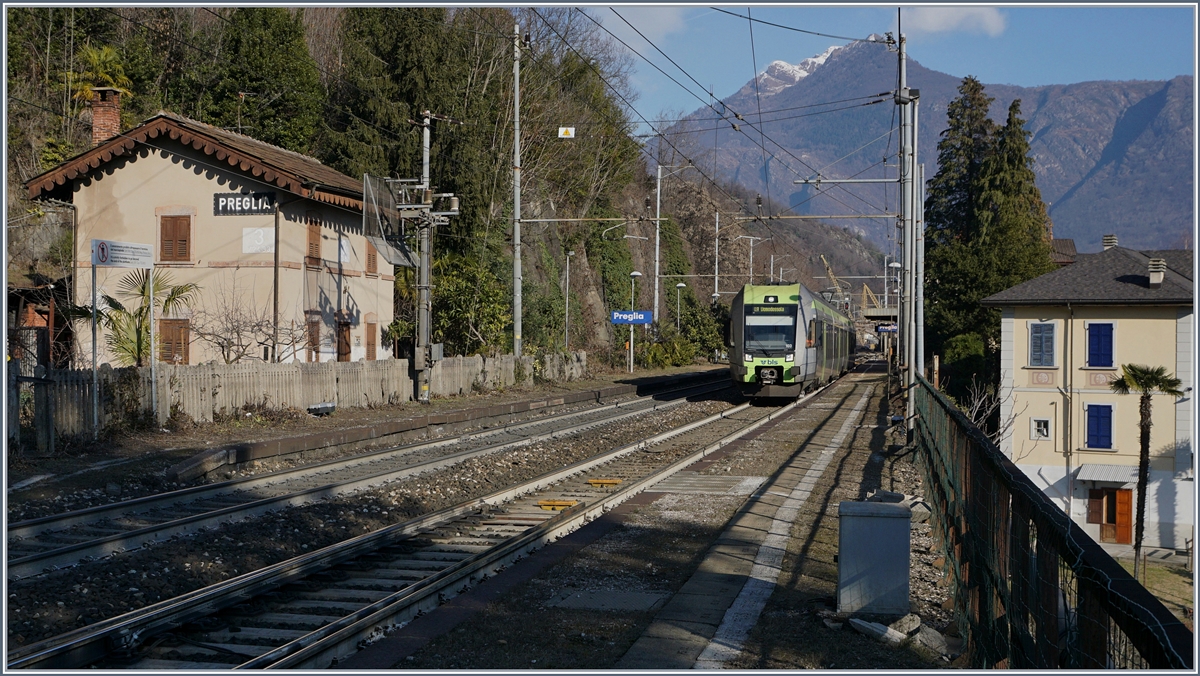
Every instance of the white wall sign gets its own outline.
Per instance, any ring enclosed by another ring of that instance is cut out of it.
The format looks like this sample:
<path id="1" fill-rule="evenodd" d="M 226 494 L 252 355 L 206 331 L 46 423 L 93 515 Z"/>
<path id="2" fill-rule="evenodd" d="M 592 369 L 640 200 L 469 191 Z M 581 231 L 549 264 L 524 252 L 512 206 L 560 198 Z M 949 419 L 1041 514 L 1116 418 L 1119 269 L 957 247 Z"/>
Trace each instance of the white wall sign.
<path id="1" fill-rule="evenodd" d="M 243 228 L 242 252 L 248 254 L 274 253 L 274 228 Z"/>
<path id="2" fill-rule="evenodd" d="M 153 246 L 145 244 L 93 239 L 92 244 L 92 265 L 99 267 L 142 268 L 147 269 L 153 268 Z"/>
<path id="3" fill-rule="evenodd" d="M 558 138 L 575 138 L 575 127 L 559 127 L 558 132 Z"/>

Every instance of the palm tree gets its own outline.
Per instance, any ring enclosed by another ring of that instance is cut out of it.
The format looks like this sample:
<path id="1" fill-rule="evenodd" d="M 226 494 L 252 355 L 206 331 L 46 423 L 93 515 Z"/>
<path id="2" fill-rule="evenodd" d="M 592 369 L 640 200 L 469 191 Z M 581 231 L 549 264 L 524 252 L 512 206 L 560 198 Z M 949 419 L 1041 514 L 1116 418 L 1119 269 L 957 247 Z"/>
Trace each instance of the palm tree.
<path id="1" fill-rule="evenodd" d="M 122 278 L 118 285 L 118 295 L 128 303 L 137 302 L 137 307 L 128 306 L 120 300 L 107 294 L 103 296 L 104 308 L 99 310 L 100 320 L 108 331 L 106 342 L 116 361 L 125 366 L 143 366 L 149 356 L 149 337 L 150 275 L 148 270 L 138 269 Z M 181 307 L 191 307 L 199 286 L 194 283 L 172 284 L 169 275 L 164 272 L 156 272 L 153 276 L 154 305 L 161 314 L 169 314 Z"/>
<path id="2" fill-rule="evenodd" d="M 1144 528 L 1146 493 L 1148 481 L 1150 444 L 1152 420 L 1151 397 L 1155 394 L 1163 394 L 1178 397 L 1184 395 L 1180 389 L 1181 381 L 1172 374 L 1168 374 L 1163 366 L 1152 367 L 1125 363 L 1122 367 L 1122 376 L 1110 382 L 1111 391 L 1124 395 L 1135 392 L 1140 395 L 1139 408 L 1140 448 L 1137 481 L 1137 496 L 1135 522 L 1134 555 L 1134 578 L 1138 579 Z"/>
<path id="3" fill-rule="evenodd" d="M 89 101 L 94 97 L 93 89 L 97 87 L 109 87 L 117 89 L 124 98 L 132 96 L 131 88 L 134 83 L 126 76 L 120 54 L 115 48 L 105 45 L 98 47 L 86 45 L 79 54 L 83 70 L 79 73 L 69 74 L 73 96 L 76 100 Z"/>

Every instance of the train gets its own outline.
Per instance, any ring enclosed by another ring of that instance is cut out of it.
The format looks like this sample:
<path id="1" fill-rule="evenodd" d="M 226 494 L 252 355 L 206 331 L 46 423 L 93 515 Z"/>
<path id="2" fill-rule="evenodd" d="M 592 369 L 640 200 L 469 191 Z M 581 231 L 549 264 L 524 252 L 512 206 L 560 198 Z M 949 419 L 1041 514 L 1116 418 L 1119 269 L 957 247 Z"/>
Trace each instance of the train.
<path id="1" fill-rule="evenodd" d="M 856 337 L 854 322 L 822 297 L 800 284 L 745 285 L 736 295 L 731 305 L 729 331 L 729 361 L 731 378 L 744 395 L 754 398 L 795 398 L 846 373 L 852 366 Z"/>

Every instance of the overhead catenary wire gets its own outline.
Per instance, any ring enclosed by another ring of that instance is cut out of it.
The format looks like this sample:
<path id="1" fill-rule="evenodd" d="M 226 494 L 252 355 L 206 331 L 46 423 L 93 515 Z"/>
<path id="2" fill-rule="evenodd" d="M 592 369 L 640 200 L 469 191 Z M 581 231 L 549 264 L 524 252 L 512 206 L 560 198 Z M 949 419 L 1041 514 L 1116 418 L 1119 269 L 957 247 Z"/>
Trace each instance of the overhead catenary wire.
<path id="1" fill-rule="evenodd" d="M 688 164 L 694 167 L 707 182 L 714 187 L 732 202 L 739 205 L 742 211 L 750 215 L 754 215 L 746 205 L 742 205 L 738 199 L 728 193 L 719 183 L 709 176 L 684 153 L 668 139 L 662 139 L 681 157 L 687 160 Z M 650 124 L 647 118 L 639 112 L 623 94 L 605 78 L 595 65 L 589 61 L 585 61 L 601 80 L 625 105 L 632 112 L 646 124 L 653 129 L 654 125 Z M 573 52 L 578 56 L 583 57 L 574 46 L 548 21 L 535 9 L 530 10 L 536 16 Z M 774 231 L 767 222 L 762 224 L 774 235 Z"/>
<path id="2" fill-rule="evenodd" d="M 760 132 L 760 136 L 764 141 L 768 140 L 790 157 L 812 171 L 813 167 L 762 131 L 761 124 L 757 127 L 745 119 L 743 115 L 722 102 L 722 107 L 733 113 L 734 118 L 745 125 Z M 610 7 L 611 11 L 660 54 L 669 61 L 702 90 L 703 87 L 698 80 L 676 62 L 635 26 Z M 598 21 L 586 13 L 582 13 L 590 20 L 633 53 L 677 84 L 677 81 L 631 46 L 606 28 Z M 760 146 L 766 154 L 777 161 L 799 178 L 806 178 L 772 152 L 766 150 L 764 142 L 754 140 L 738 123 L 729 122 L 735 131 L 739 131 L 750 141 Z M 704 99 L 688 88 L 680 84 L 683 89 L 723 119 L 730 121 L 723 114 L 717 111 L 713 103 Z M 848 190 L 843 186 L 835 187 L 874 209 L 880 208 L 873 205 L 856 193 Z M 831 195 L 827 195 L 832 199 L 849 208 L 846 204 Z M 654 127 L 643 116 L 643 121 L 654 130 Z M 755 68 L 755 81 L 757 87 L 757 69 Z"/>
<path id="3" fill-rule="evenodd" d="M 746 15 L 742 15 L 715 7 L 710 7 L 712 10 L 742 19 L 747 19 L 754 22 L 791 31 L 803 33 L 816 36 L 849 41 L 854 42 L 880 42 L 869 38 L 858 38 L 834 35 L 792 27 L 759 19 L 754 19 L 749 16 L 749 10 Z"/>

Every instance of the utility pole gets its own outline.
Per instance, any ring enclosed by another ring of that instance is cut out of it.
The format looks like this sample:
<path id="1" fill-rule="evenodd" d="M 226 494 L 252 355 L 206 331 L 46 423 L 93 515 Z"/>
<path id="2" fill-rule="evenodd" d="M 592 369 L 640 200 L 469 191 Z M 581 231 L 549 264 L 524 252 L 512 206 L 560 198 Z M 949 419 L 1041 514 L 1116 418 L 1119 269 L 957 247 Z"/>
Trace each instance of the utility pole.
<path id="1" fill-rule="evenodd" d="M 903 240 L 903 294 L 901 306 L 903 323 L 902 335 L 904 380 L 906 407 L 906 428 L 908 432 L 908 441 L 912 442 L 915 411 L 913 392 L 915 383 L 916 363 L 914 289 L 916 265 L 914 227 L 914 176 L 915 172 L 914 137 L 911 124 L 915 118 L 912 111 L 915 99 L 907 86 L 906 61 L 906 37 L 901 32 L 898 43 L 899 73 L 899 87 L 894 100 L 901 109 L 901 158 L 899 164 L 901 184 Z"/>
<path id="2" fill-rule="evenodd" d="M 430 373 L 432 366 L 430 357 L 431 327 L 431 290 L 430 279 L 431 257 L 431 241 L 430 232 L 432 225 L 432 219 L 421 218 L 419 224 L 418 331 L 414 359 L 416 363 L 418 375 L 418 402 L 429 403 L 430 393 Z M 428 205 L 432 203 L 432 190 L 430 172 L 430 135 L 431 115 L 430 111 L 422 111 L 422 191 L 421 198 L 422 204 Z"/>
<path id="3" fill-rule="evenodd" d="M 522 271 L 520 230 L 521 218 L 520 172 L 521 168 L 520 141 L 520 71 L 521 49 L 520 29 L 519 24 L 514 26 L 514 146 L 513 179 L 514 202 L 513 215 L 513 274 L 514 294 L 513 317 L 513 348 L 515 357 L 520 358 L 523 353 L 522 336 Z"/>
<path id="4" fill-rule="evenodd" d="M 565 303 L 565 317 L 564 346 L 565 350 L 569 355 L 569 293 L 570 271 L 570 261 L 575 253 L 573 250 L 566 253 L 566 264 L 565 287 L 564 295 Z"/>
<path id="5" fill-rule="evenodd" d="M 914 302 L 916 338 L 916 359 L 918 366 L 924 375 L 925 342 L 924 337 L 924 295 L 925 227 L 923 207 L 924 199 L 924 165 L 920 163 L 917 167 L 915 193 L 917 208 L 915 233 L 916 241 L 915 304 Z M 917 136 L 916 114 L 918 106 L 914 103 L 914 137 Z"/>
<path id="6" fill-rule="evenodd" d="M 659 321 L 659 230 L 662 225 L 661 216 L 662 218 L 662 164 L 659 164 L 659 183 L 655 184 L 654 191 L 654 316 L 654 322 Z"/>
<path id="7" fill-rule="evenodd" d="M 715 226 L 714 249 L 714 297 L 719 298 L 719 211 L 715 213 Z"/>

